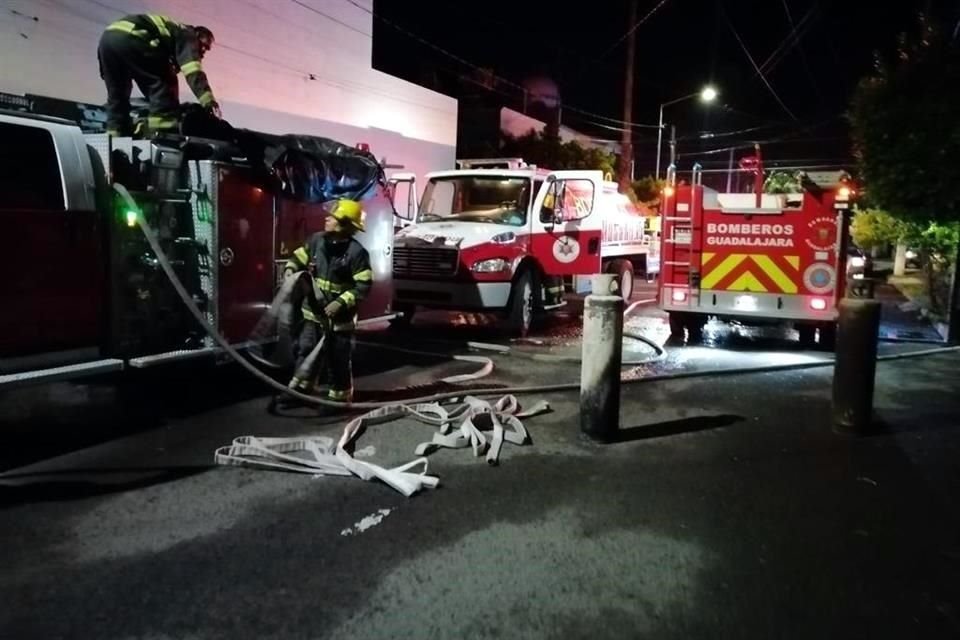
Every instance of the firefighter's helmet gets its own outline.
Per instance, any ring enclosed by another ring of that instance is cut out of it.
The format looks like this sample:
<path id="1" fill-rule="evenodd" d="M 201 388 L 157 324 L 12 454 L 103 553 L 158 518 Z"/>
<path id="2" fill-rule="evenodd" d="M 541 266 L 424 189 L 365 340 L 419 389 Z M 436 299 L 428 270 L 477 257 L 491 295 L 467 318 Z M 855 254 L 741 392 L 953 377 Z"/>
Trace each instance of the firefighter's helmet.
<path id="1" fill-rule="evenodd" d="M 339 199 L 336 203 L 331 213 L 335 219 L 342 223 L 345 223 L 360 231 L 364 231 L 363 213 L 361 204 L 355 200 L 343 199 Z"/>

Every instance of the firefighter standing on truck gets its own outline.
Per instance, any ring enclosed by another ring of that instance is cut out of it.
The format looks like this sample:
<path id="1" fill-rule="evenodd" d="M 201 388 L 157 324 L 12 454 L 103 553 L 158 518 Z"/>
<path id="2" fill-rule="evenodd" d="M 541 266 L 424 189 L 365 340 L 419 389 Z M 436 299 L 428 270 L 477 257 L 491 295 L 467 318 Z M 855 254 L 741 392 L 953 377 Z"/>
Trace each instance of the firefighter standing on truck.
<path id="1" fill-rule="evenodd" d="M 133 133 L 130 118 L 132 82 L 135 82 L 149 103 L 147 127 L 150 132 L 176 131 L 180 112 L 178 72 L 182 72 L 188 84 L 202 106 L 219 118 L 220 110 L 200 62 L 215 40 L 212 33 L 207 27 L 180 24 L 165 16 L 154 14 L 127 15 L 110 24 L 102 34 L 99 45 L 98 54 L 101 75 L 107 89 L 107 132 L 116 135 L 129 135 Z"/>
<path id="2" fill-rule="evenodd" d="M 304 393 L 310 393 L 314 390 L 321 363 L 327 372 L 330 385 L 328 399 L 339 402 L 351 402 L 353 394 L 352 362 L 358 303 L 366 297 L 373 285 L 373 274 L 367 250 L 352 236 L 358 231 L 363 231 L 362 208 L 359 202 L 341 198 L 325 221 L 325 231 L 313 234 L 302 247 L 298 248 L 285 266 L 284 274 L 287 278 L 294 272 L 308 269 L 312 272 L 315 307 L 307 297 L 301 307 L 304 321 L 295 348 L 295 374 L 289 386 Z M 305 360 L 317 345 L 321 336 L 325 336 L 323 352 L 309 371 L 301 371 Z"/>

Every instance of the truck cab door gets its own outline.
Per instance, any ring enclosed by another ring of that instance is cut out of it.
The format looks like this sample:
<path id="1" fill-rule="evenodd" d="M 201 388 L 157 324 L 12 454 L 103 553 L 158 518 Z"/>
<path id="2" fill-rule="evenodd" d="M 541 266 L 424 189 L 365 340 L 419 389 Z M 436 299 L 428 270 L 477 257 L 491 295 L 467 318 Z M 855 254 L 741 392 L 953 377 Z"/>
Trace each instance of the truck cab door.
<path id="1" fill-rule="evenodd" d="M 0 373 L 6 373 L 3 358 L 18 356 L 29 357 L 59 352 L 64 362 L 98 356 L 102 346 L 105 323 L 105 260 L 102 240 L 103 226 L 114 221 L 109 212 L 98 211 L 94 194 L 94 173 L 86 144 L 75 126 L 0 114 L 0 187 L 3 195 L 0 199 L 0 275 Z"/>
<path id="2" fill-rule="evenodd" d="M 418 209 L 418 205 L 416 189 L 416 176 L 412 173 L 394 173 L 388 180 L 388 191 L 395 213 L 394 227 L 398 230 L 415 222 Z"/>
<path id="3" fill-rule="evenodd" d="M 532 251 L 547 275 L 584 275 L 600 272 L 602 222 L 599 204 L 603 188 L 602 173 L 598 171 L 558 171 L 550 174 L 543 183 L 534 202 L 532 228 Z"/>

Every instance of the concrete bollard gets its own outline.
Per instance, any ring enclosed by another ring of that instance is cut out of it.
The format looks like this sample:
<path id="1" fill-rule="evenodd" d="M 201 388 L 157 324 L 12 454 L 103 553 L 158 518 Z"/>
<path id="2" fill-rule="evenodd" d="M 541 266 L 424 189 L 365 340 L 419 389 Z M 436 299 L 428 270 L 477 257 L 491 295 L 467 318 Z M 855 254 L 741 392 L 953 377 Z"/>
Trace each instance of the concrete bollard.
<path id="1" fill-rule="evenodd" d="M 881 308 L 881 302 L 871 299 L 843 298 L 839 305 L 839 323 L 833 384 L 833 422 L 836 431 L 861 435 L 870 431 L 873 415 L 873 399 Z"/>
<path id="2" fill-rule="evenodd" d="M 580 401 L 580 413 L 581 431 L 595 440 L 608 442 L 614 439 L 619 429 L 620 393 L 624 299 L 617 294 L 615 276 L 611 274 L 599 274 L 593 278 L 592 293 L 585 298 L 584 312 Z"/>

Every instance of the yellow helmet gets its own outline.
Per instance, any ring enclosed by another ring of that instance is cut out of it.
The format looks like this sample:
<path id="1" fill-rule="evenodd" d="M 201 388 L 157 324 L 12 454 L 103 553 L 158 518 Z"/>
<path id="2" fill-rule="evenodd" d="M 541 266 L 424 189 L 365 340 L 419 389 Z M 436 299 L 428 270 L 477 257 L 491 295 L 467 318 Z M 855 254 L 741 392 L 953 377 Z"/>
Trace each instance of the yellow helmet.
<path id="1" fill-rule="evenodd" d="M 355 229 L 361 231 L 365 230 L 363 219 L 363 213 L 361 204 L 357 201 L 346 199 L 339 199 L 336 203 L 332 211 L 333 217 L 339 221 L 350 225 Z"/>

